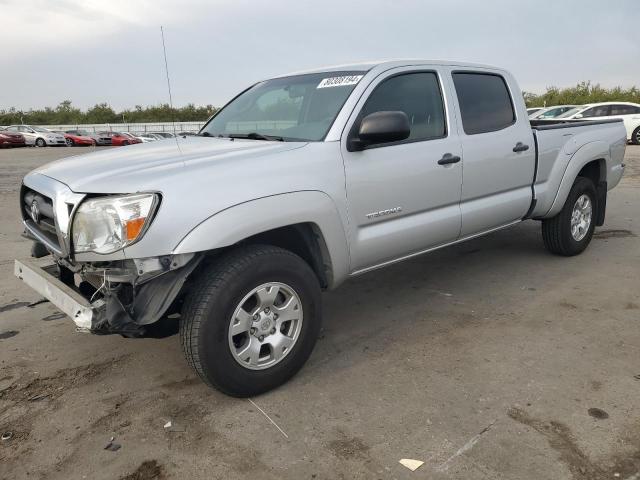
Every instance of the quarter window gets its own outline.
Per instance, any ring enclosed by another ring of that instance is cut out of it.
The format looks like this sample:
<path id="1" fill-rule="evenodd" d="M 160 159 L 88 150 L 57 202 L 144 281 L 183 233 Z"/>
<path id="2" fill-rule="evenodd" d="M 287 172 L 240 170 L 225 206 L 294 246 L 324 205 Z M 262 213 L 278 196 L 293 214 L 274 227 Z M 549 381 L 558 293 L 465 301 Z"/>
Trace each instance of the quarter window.
<path id="1" fill-rule="evenodd" d="M 383 111 L 402 111 L 408 116 L 411 128 L 409 138 L 403 142 L 423 141 L 446 136 L 446 129 L 444 107 L 438 79 L 434 72 L 419 72 L 399 75 L 390 78 L 379 84 L 367 100 L 359 116 L 359 120 L 372 113 Z"/>
<path id="2" fill-rule="evenodd" d="M 493 74 L 460 72 L 452 74 L 460 108 L 464 132 L 469 135 L 498 131 L 512 125 L 515 121 L 515 114 L 512 101 L 505 81 L 501 76 Z"/>

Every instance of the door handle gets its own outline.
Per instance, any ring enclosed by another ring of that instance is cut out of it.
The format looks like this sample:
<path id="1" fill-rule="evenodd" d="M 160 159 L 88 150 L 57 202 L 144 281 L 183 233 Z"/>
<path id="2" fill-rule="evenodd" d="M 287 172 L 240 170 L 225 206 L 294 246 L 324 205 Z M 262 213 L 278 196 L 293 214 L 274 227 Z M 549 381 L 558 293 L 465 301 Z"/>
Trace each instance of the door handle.
<path id="1" fill-rule="evenodd" d="M 519 141 L 513 149 L 513 152 L 520 152 L 525 151 L 529 149 L 529 146 L 520 142 Z"/>
<path id="2" fill-rule="evenodd" d="M 440 165 L 445 165 L 457 163 L 462 159 L 458 156 L 455 156 L 449 153 L 447 153 L 443 155 L 443 156 L 437 163 Z"/>

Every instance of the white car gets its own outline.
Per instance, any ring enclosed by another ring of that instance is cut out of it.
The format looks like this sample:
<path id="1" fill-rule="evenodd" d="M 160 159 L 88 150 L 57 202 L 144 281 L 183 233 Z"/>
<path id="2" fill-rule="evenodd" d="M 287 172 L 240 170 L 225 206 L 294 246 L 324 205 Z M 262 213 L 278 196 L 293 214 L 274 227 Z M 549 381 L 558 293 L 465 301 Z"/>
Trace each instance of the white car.
<path id="1" fill-rule="evenodd" d="M 549 119 L 556 118 L 570 110 L 576 108 L 576 105 L 558 105 L 556 106 L 546 107 L 539 110 L 533 113 L 529 114 L 529 119 Z"/>
<path id="2" fill-rule="evenodd" d="M 594 120 L 617 119 L 622 119 L 624 123 L 627 133 L 627 140 L 636 145 L 640 145 L 640 104 L 625 102 L 605 102 L 583 105 L 568 111 L 557 118 L 566 119 L 581 119 Z"/>
<path id="3" fill-rule="evenodd" d="M 24 136 L 26 145 L 41 147 L 50 146 L 67 146 L 66 140 L 63 134 L 56 133 L 43 127 L 24 125 L 11 125 L 4 130 L 20 133 Z"/>
<path id="4" fill-rule="evenodd" d="M 129 132 L 130 134 L 139 139 L 144 143 L 147 143 L 152 142 L 158 140 L 156 137 L 146 133 L 139 133 Z"/>

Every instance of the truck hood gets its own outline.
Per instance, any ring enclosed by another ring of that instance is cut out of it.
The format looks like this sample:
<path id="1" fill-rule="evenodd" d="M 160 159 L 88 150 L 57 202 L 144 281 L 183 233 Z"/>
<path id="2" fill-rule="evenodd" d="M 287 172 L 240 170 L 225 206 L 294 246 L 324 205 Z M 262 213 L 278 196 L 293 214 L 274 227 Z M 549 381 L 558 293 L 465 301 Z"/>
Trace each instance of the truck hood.
<path id="1" fill-rule="evenodd" d="M 30 174 L 41 174 L 62 182 L 76 193 L 130 193 L 147 190 L 155 190 L 173 177 L 178 176 L 187 168 L 192 167 L 212 167 L 216 164 L 231 161 L 235 163 L 244 159 L 274 154 L 302 147 L 307 144 L 300 142 L 279 142 L 239 139 L 191 137 L 185 139 L 181 138 L 158 142 L 144 143 L 76 156 L 52 162 L 35 170 Z M 210 168 L 205 169 L 211 172 Z"/>

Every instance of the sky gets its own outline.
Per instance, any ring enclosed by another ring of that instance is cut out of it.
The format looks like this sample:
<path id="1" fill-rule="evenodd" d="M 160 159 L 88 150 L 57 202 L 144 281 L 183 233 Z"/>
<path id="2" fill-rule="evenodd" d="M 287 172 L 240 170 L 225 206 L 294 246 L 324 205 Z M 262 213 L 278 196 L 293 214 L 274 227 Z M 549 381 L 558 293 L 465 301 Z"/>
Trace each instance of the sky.
<path id="1" fill-rule="evenodd" d="M 174 106 L 190 104 L 220 106 L 252 83 L 275 75 L 321 66 L 382 59 L 405 58 L 442 59 L 496 65 L 512 71 L 523 90 L 541 93 L 549 86 L 566 87 L 587 80 L 609 87 L 640 85 L 640 37 L 637 16 L 637 0 L 319 0 L 0 0 L 0 109 L 14 107 L 24 110 L 56 105 L 67 98 L 82 109 L 104 101 L 118 109 L 169 102 L 159 26 L 164 27 Z"/>

